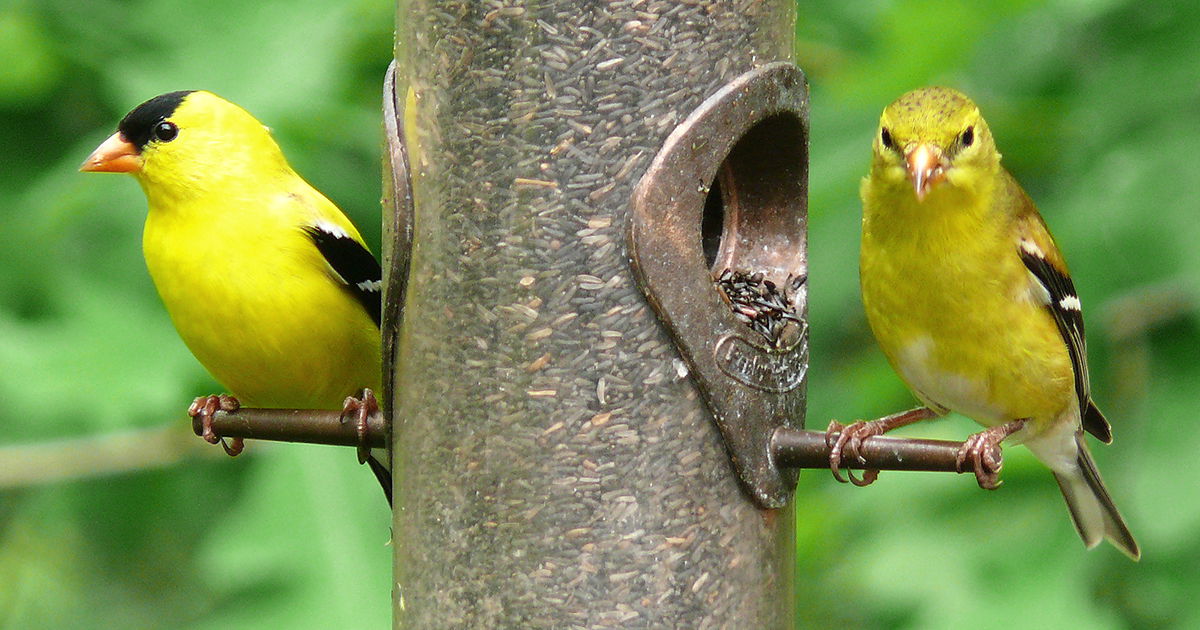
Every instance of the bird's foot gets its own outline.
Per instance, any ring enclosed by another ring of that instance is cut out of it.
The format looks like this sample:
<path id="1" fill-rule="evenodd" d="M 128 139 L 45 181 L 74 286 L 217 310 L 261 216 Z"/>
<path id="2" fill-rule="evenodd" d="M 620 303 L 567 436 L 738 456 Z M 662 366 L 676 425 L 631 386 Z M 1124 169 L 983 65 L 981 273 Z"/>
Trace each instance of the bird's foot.
<path id="1" fill-rule="evenodd" d="M 1024 427 L 1027 419 L 1018 419 L 969 436 L 960 449 L 956 460 L 957 472 L 963 473 L 968 466 L 972 469 L 981 488 L 989 490 L 995 489 L 1000 486 L 999 474 L 1003 466 L 1001 442 L 1014 433 Z"/>
<path id="2" fill-rule="evenodd" d="M 843 483 L 849 482 L 860 487 L 869 485 L 877 479 L 880 470 L 874 469 L 865 469 L 861 478 L 856 478 L 852 471 L 847 469 L 845 479 L 841 475 L 841 467 L 844 454 L 856 458 L 863 466 L 868 462 L 858 453 L 862 442 L 866 438 L 882 435 L 891 430 L 937 415 L 927 407 L 920 407 L 870 421 L 858 421 L 845 426 L 835 420 L 831 421 L 826 433 L 826 442 L 830 447 L 830 468 L 836 480 Z"/>
<path id="3" fill-rule="evenodd" d="M 837 481 L 844 483 L 849 482 L 860 487 L 869 485 L 877 479 L 879 471 L 874 469 L 865 469 L 861 478 L 855 476 L 852 470 L 847 469 L 845 479 L 840 472 L 844 453 L 858 459 L 861 464 L 866 463 L 858 451 L 861 441 L 868 437 L 883 434 L 873 422 L 857 421 L 848 425 L 843 425 L 835 420 L 831 420 L 826 432 L 826 444 L 830 446 L 830 470 Z"/>
<path id="4" fill-rule="evenodd" d="M 377 399 L 371 389 L 365 388 L 360 391 L 358 397 L 350 396 L 345 399 L 340 419 L 344 422 L 351 420 L 355 423 L 355 428 L 358 439 L 357 453 L 359 464 L 365 463 L 370 455 L 370 448 L 368 440 L 369 425 L 368 420 L 373 414 L 378 413 L 380 409 Z"/>
<path id="5" fill-rule="evenodd" d="M 234 412 L 240 408 L 240 403 L 237 398 L 230 395 L 223 394 L 197 397 L 189 407 L 188 414 L 193 420 L 193 427 L 196 433 L 211 444 L 221 444 L 228 456 L 235 457 L 244 450 L 244 442 L 242 438 L 230 438 L 228 444 L 225 438 L 216 434 L 212 425 L 214 414 L 218 411 Z"/>

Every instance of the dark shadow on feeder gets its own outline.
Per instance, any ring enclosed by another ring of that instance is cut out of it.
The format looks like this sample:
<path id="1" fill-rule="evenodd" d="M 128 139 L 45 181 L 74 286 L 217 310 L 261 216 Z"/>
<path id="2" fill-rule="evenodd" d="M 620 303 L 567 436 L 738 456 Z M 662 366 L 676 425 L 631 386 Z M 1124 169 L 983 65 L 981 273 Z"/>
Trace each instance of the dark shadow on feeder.
<path id="1" fill-rule="evenodd" d="M 714 267 L 721 242 L 724 218 L 724 202 L 719 177 L 711 183 L 705 202 L 701 228 L 702 247 L 706 263 L 710 268 Z"/>
<path id="2" fill-rule="evenodd" d="M 753 125 L 739 138 L 721 163 L 705 206 L 705 232 L 720 220 L 719 232 L 714 231 L 718 246 L 709 264 L 715 275 L 726 269 L 761 274 L 781 286 L 790 277 L 803 276 L 806 269 L 807 185 L 807 133 L 805 125 L 794 112 L 782 112 L 767 117 Z"/>

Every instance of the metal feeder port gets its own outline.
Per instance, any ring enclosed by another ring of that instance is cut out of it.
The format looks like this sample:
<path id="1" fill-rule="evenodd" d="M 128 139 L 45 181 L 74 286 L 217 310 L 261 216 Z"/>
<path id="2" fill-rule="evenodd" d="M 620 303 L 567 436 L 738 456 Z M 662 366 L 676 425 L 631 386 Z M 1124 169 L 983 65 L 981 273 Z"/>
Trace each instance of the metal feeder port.
<path id="1" fill-rule="evenodd" d="M 803 428 L 808 360 L 806 312 L 806 248 L 808 96 L 804 73 L 783 61 L 746 72 L 703 102 L 670 136 L 635 191 L 630 227 L 630 250 L 639 281 L 682 353 L 723 435 L 738 474 L 752 496 L 762 507 L 781 508 L 790 498 L 798 472 L 774 465 L 770 448 L 772 434 L 780 427 Z"/>

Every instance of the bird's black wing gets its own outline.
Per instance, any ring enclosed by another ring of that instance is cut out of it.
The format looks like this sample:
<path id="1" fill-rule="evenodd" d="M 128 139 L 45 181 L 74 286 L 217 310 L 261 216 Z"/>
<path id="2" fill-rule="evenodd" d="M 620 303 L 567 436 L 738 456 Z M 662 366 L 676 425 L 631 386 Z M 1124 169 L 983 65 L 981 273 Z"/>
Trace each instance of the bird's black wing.
<path id="1" fill-rule="evenodd" d="M 366 248 L 343 230 L 335 225 L 319 224 L 304 227 L 304 231 L 311 239 L 330 267 L 346 288 L 364 308 L 376 325 L 380 326 L 381 316 L 382 274 L 380 264 Z"/>
<path id="2" fill-rule="evenodd" d="M 1046 308 L 1050 311 L 1068 350 L 1073 369 L 1076 395 L 1078 399 L 1084 428 L 1106 444 L 1112 441 L 1111 429 L 1103 416 L 1091 401 L 1083 318 L 1080 301 L 1069 275 L 1057 265 L 1048 260 L 1042 249 L 1031 240 L 1022 240 L 1019 249 L 1020 258 L 1026 267 L 1047 292 Z"/>

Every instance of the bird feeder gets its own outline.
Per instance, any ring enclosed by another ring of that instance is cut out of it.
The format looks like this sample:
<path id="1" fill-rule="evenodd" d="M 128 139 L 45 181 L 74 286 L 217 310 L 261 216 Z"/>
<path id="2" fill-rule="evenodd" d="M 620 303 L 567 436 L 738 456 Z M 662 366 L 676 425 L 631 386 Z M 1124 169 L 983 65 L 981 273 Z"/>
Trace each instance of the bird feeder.
<path id="1" fill-rule="evenodd" d="M 789 247 L 780 273 L 803 273 L 803 179 L 805 170 L 803 75 L 790 66 L 795 7 L 793 2 L 616 2 L 593 6 L 554 0 L 533 5 L 429 2 L 400 5 L 394 95 L 411 181 L 412 215 L 392 222 L 413 227 L 402 319 L 392 358 L 395 371 L 392 427 L 395 488 L 395 626 L 407 627 L 792 627 L 793 516 L 790 510 L 766 509 L 747 497 L 710 408 L 712 396 L 697 386 L 698 361 L 680 352 L 670 330 L 648 299 L 630 259 L 639 237 L 630 233 L 638 200 L 656 200 L 665 188 L 639 185 L 652 169 L 689 192 L 694 243 L 663 265 L 678 266 L 688 289 L 708 284 L 697 312 L 730 311 L 718 298 L 700 243 L 703 206 L 720 167 L 745 133 L 759 139 L 787 130 L 773 145 L 788 165 L 765 174 L 747 193 L 767 194 L 773 181 L 792 194 L 789 235 L 770 244 Z M 785 91 L 744 92 L 738 78 L 771 65 L 770 77 L 788 76 Z M 699 138 L 709 145 L 684 147 L 698 167 L 685 176 L 661 150 L 671 137 L 685 144 Z M 703 138 L 680 131 L 705 102 L 739 104 L 702 117 Z M 799 381 L 789 388 L 791 424 L 802 420 L 802 390 Z M 753 159 L 729 161 L 734 170 L 770 162 L 747 144 Z M 785 474 L 776 486 L 780 497 L 791 492 Z M 779 95 L 770 113 L 754 110 Z"/>

